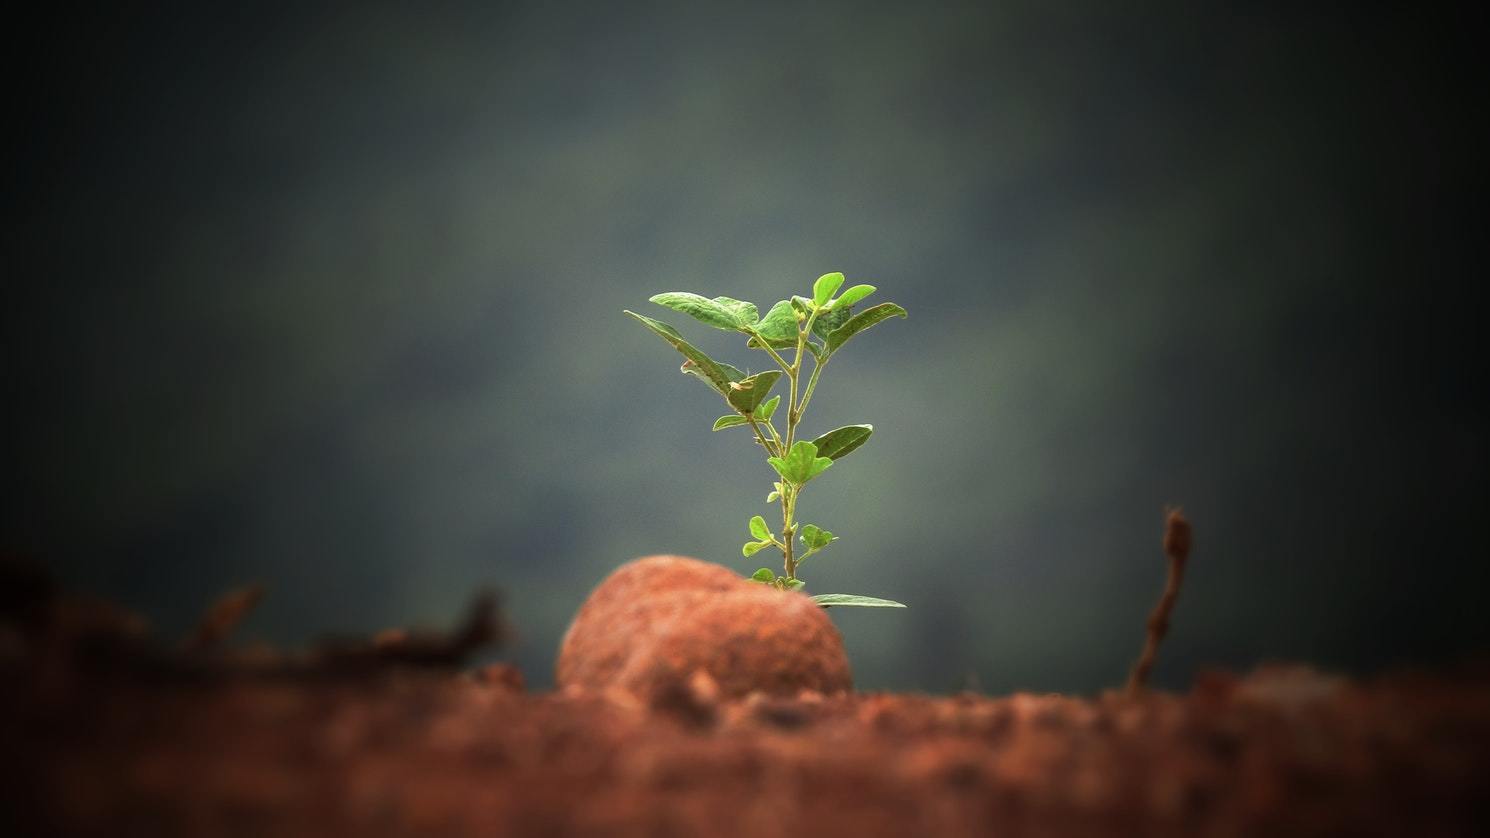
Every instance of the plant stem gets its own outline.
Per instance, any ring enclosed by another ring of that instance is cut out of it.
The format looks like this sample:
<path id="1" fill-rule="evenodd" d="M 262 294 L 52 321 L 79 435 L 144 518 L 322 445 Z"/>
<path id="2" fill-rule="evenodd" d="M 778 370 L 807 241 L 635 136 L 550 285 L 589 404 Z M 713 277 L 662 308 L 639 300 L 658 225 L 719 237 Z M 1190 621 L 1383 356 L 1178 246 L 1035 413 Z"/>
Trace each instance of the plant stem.
<path id="1" fill-rule="evenodd" d="M 772 438 L 776 443 L 778 452 L 776 456 L 782 456 L 781 452 L 785 450 L 781 446 L 782 440 L 771 422 L 768 419 L 764 424 L 765 428 L 770 432 Z"/>
<path id="2" fill-rule="evenodd" d="M 796 354 L 791 369 L 787 371 L 790 379 L 790 390 L 787 419 L 787 444 L 789 448 L 795 442 L 795 429 L 801 417 L 801 407 L 798 403 L 798 388 L 803 357 L 806 352 L 805 345 L 808 335 L 817 316 L 818 312 L 815 308 L 803 324 L 799 326 L 796 344 Z"/>
<path id="3" fill-rule="evenodd" d="M 826 364 L 826 359 L 820 360 L 814 356 L 814 369 L 811 375 L 804 395 L 801 403 L 798 408 L 799 415 L 804 412 L 812 396 L 821 371 Z"/>
<path id="4" fill-rule="evenodd" d="M 783 515 L 783 539 L 784 569 L 788 580 L 795 578 L 796 564 L 794 557 L 793 538 L 794 534 L 793 520 L 795 512 L 796 489 L 789 484 L 783 483 L 788 490 L 782 494 Z"/>
<path id="5" fill-rule="evenodd" d="M 1177 600 L 1191 546 L 1191 526 L 1179 509 L 1170 509 L 1167 516 L 1163 545 L 1168 561 L 1168 574 L 1165 588 L 1159 601 L 1147 621 L 1147 637 L 1142 653 L 1132 669 L 1127 685 L 1127 692 L 1131 697 L 1141 693 L 1155 664 L 1159 645 L 1168 631 L 1170 615 Z"/>
<path id="6" fill-rule="evenodd" d="M 778 440 L 778 449 L 784 453 L 778 455 L 785 457 L 794 443 L 796 429 L 807 401 L 815 384 L 821 366 L 814 356 L 814 369 L 802 402 L 798 404 L 798 390 L 803 357 L 806 352 L 805 343 L 818 313 L 815 308 L 803 324 L 799 325 L 794 362 L 788 367 L 773 350 L 772 355 L 782 364 L 789 379 L 790 384 L 785 442 Z M 797 564 L 794 554 L 793 537 L 795 533 L 794 522 L 797 494 L 800 489 L 783 480 L 784 490 L 781 494 L 783 517 L 783 541 L 784 569 L 788 580 L 795 579 Z M 769 350 L 769 345 L 761 341 Z"/>
<path id="7" fill-rule="evenodd" d="M 774 456 L 783 456 L 778 448 L 773 448 L 772 442 L 765 437 L 760 425 L 754 417 L 750 416 L 746 416 L 748 421 L 762 445 L 768 453 Z M 772 432 L 772 437 L 775 437 L 775 432 L 773 427 Z"/>
<path id="8" fill-rule="evenodd" d="M 787 363 L 757 330 L 751 329 L 747 333 L 758 342 L 782 368 L 786 372 L 790 373 L 790 367 Z"/>

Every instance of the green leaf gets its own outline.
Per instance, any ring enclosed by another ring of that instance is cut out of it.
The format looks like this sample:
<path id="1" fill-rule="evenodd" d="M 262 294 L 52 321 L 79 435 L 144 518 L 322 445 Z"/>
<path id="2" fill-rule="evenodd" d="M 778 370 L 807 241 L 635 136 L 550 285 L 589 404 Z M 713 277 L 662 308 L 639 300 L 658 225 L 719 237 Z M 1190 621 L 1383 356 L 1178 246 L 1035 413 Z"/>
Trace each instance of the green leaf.
<path id="1" fill-rule="evenodd" d="M 757 539 L 767 541 L 771 540 L 771 533 L 763 517 L 756 515 L 751 518 L 749 522 L 749 529 L 752 535 Z"/>
<path id="2" fill-rule="evenodd" d="M 771 541 L 752 541 L 745 543 L 742 547 L 742 554 L 746 557 L 752 556 L 757 552 L 767 546 L 770 546 Z"/>
<path id="3" fill-rule="evenodd" d="M 736 319 L 739 324 L 736 328 L 752 325 L 759 319 L 757 308 L 753 303 L 722 296 L 713 298 L 712 302 L 719 306 Z"/>
<path id="4" fill-rule="evenodd" d="M 843 594 L 821 594 L 811 597 L 815 602 L 824 608 L 839 606 L 874 607 L 889 607 L 906 608 L 904 604 L 891 600 L 859 595 Z"/>
<path id="5" fill-rule="evenodd" d="M 776 303 L 754 327 L 755 331 L 767 340 L 773 348 L 786 348 L 794 346 L 798 334 L 797 321 L 791 301 L 783 300 Z M 746 345 L 759 348 L 753 339 Z"/>
<path id="6" fill-rule="evenodd" d="M 773 571 L 769 568 L 763 567 L 754 572 L 750 578 L 755 581 L 766 583 L 770 583 L 774 581 L 775 575 Z"/>
<path id="7" fill-rule="evenodd" d="M 725 297 L 711 299 L 689 292 L 667 292 L 648 298 L 653 302 L 689 315 L 709 326 L 728 331 L 738 330 L 745 326 L 754 324 L 757 318 L 755 305 Z"/>
<path id="8" fill-rule="evenodd" d="M 800 579 L 788 579 L 785 584 L 787 590 L 799 590 L 804 587 L 806 583 Z"/>
<path id="9" fill-rule="evenodd" d="M 693 376 L 727 398 L 727 393 L 715 386 L 711 378 L 696 364 L 689 360 L 685 360 L 679 371 L 685 374 Z M 744 372 L 727 363 L 721 362 L 715 362 L 717 368 L 731 381 L 738 381 L 745 377 Z"/>
<path id="10" fill-rule="evenodd" d="M 781 370 L 767 370 L 750 376 L 728 385 L 727 401 L 742 414 L 751 414 L 764 399 L 779 378 L 783 374 Z"/>
<path id="11" fill-rule="evenodd" d="M 826 339 L 826 351 L 830 354 L 836 351 L 851 338 L 860 332 L 893 316 L 906 317 L 907 313 L 901 306 L 891 303 L 881 303 L 858 313 L 830 333 Z"/>
<path id="12" fill-rule="evenodd" d="M 852 311 L 850 306 L 840 306 L 835 303 L 833 308 L 819 312 L 812 325 L 812 333 L 825 341 L 833 331 L 851 318 Z"/>
<path id="13" fill-rule="evenodd" d="M 871 294 L 877 289 L 873 285 L 860 284 L 851 287 L 842 293 L 833 303 L 833 311 L 842 307 L 846 308 L 853 305 Z"/>
<path id="14" fill-rule="evenodd" d="M 805 441 L 797 441 L 792 447 L 785 458 L 771 456 L 767 461 L 787 482 L 801 486 L 831 466 L 833 462 L 830 458 L 816 456 L 817 450 L 815 444 Z"/>
<path id="15" fill-rule="evenodd" d="M 824 306 L 831 300 L 834 293 L 841 287 L 845 280 L 844 274 L 840 272 L 835 272 L 822 275 L 815 281 L 813 288 L 813 302 L 818 307 Z"/>
<path id="16" fill-rule="evenodd" d="M 844 426 L 830 431 L 813 441 L 819 455 L 836 461 L 861 446 L 872 434 L 873 426 L 866 424 Z"/>
<path id="17" fill-rule="evenodd" d="M 827 546 L 838 538 L 832 532 L 824 530 L 814 524 L 807 524 L 802 527 L 800 539 L 811 550 L 819 550 Z"/>
<path id="18" fill-rule="evenodd" d="M 743 416 L 736 414 L 732 414 L 719 417 L 715 422 L 712 428 L 713 432 L 728 428 L 747 424 L 748 420 Z"/>
<path id="19" fill-rule="evenodd" d="M 726 364 L 720 364 L 690 344 L 670 325 L 628 310 L 623 312 L 636 319 L 683 354 L 687 360 L 683 366 L 683 371 L 699 377 L 727 399 L 729 383 L 743 376 L 740 371 Z"/>
<path id="20" fill-rule="evenodd" d="M 782 397 L 778 394 L 765 402 L 756 408 L 755 413 L 756 418 L 762 422 L 769 421 L 772 417 Z"/>
<path id="21" fill-rule="evenodd" d="M 766 499 L 766 503 L 772 503 L 780 498 L 780 493 L 778 490 L 774 490 L 769 493 Z"/>

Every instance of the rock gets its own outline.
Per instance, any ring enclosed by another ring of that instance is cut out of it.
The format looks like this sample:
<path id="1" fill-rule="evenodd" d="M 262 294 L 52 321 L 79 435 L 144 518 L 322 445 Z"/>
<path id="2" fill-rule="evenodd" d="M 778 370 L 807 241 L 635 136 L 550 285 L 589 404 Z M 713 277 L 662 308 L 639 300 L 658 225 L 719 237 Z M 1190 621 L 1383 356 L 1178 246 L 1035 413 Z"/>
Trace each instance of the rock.
<path id="1" fill-rule="evenodd" d="M 689 692 L 689 679 L 699 682 L 696 673 L 704 673 L 715 684 L 722 700 L 742 697 L 756 690 L 772 696 L 795 696 L 804 689 L 828 695 L 850 690 L 853 684 L 841 637 L 825 612 L 803 594 L 782 591 L 745 580 L 724 567 L 678 556 L 651 556 L 622 565 L 597 587 L 580 609 L 563 640 L 555 673 L 558 688 L 623 689 L 647 701 L 663 693 Z"/>

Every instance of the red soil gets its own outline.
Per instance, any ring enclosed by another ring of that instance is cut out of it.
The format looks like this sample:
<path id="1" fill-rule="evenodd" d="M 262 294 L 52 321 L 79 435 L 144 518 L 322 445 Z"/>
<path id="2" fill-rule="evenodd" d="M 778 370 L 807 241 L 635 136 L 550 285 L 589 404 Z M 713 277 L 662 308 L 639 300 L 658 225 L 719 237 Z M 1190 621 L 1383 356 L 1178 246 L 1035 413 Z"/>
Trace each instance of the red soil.
<path id="1" fill-rule="evenodd" d="M 731 701 L 732 683 L 706 667 L 677 666 L 646 689 L 586 688 L 581 677 L 557 693 L 526 695 L 518 672 L 502 665 L 464 674 L 454 669 L 471 648 L 501 634 L 489 603 L 476 608 L 464 628 L 449 635 L 388 632 L 371 643 L 342 643 L 299 656 L 212 652 L 210 640 L 231 628 L 241 595 L 208 612 L 212 629 L 174 651 L 147 643 L 140 622 L 119 610 L 60 597 L 28 576 L 0 577 L 0 835 L 536 835 L 707 836 L 1136 835 L 1490 835 L 1490 680 L 1484 672 L 1352 682 L 1299 668 L 1203 677 L 1189 693 L 932 697 L 801 690 L 786 696 L 756 692 Z"/>
<path id="2" fill-rule="evenodd" d="M 626 563 L 610 575 L 585 602 L 563 640 L 555 677 L 559 688 L 622 689 L 645 699 L 661 692 L 691 690 L 737 699 L 753 692 L 795 696 L 802 690 L 831 695 L 851 689 L 852 683 L 842 639 L 825 611 L 804 595 L 780 591 L 745 579 L 719 565 L 679 556 L 653 556 Z"/>

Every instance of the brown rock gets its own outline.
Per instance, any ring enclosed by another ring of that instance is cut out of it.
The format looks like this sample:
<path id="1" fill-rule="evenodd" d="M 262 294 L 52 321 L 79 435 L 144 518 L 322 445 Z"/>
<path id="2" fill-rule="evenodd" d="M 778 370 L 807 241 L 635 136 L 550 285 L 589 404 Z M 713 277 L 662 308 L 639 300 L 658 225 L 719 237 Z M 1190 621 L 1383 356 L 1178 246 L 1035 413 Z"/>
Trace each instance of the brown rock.
<path id="1" fill-rule="evenodd" d="M 563 639 L 555 676 L 559 688 L 620 688 L 645 698 L 684 687 L 700 671 L 716 683 L 721 699 L 737 698 L 757 690 L 775 696 L 794 696 L 804 689 L 830 695 L 851 689 L 852 681 L 842 640 L 826 613 L 806 596 L 777 590 L 748 581 L 723 567 L 679 556 L 656 556 L 635 560 L 617 569 L 588 597 Z"/>

